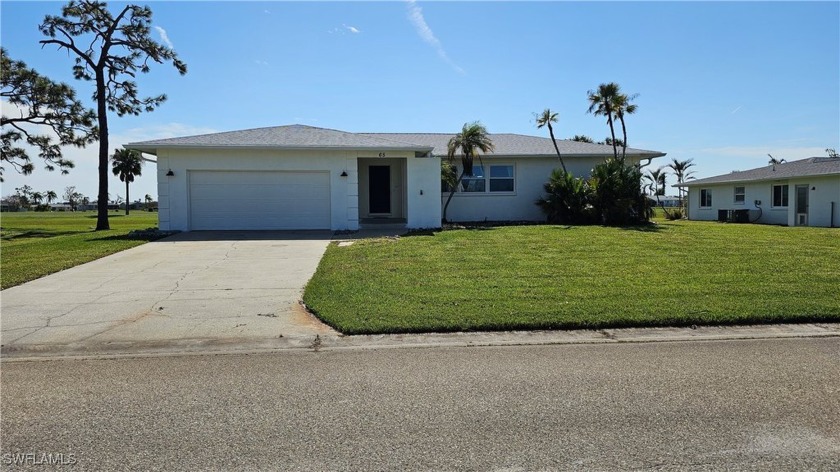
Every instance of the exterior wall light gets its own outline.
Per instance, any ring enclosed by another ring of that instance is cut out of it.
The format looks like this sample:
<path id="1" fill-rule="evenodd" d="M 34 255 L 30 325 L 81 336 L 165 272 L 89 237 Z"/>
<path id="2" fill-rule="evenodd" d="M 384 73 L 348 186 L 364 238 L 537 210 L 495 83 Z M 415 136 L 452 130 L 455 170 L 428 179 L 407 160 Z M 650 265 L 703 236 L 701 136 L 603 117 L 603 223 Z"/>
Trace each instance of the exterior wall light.
<path id="1" fill-rule="evenodd" d="M 166 174 L 166 176 L 167 176 L 171 177 L 175 175 L 173 171 L 170 168 Z"/>
<path id="2" fill-rule="evenodd" d="M 343 172 L 339 175 L 342 177 L 347 177 L 348 175 L 346 171 L 341 171 Z"/>

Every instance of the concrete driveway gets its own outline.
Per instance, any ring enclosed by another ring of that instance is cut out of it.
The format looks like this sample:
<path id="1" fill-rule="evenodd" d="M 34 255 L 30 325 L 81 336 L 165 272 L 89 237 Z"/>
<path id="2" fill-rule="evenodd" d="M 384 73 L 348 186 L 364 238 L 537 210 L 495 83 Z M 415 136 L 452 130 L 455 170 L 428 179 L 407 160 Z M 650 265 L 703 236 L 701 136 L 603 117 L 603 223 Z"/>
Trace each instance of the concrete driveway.
<path id="1" fill-rule="evenodd" d="M 3 353 L 50 351 L 76 351 L 89 352 L 150 347 L 227 345 L 250 342 L 302 338 L 314 339 L 316 335 L 338 334 L 304 311 L 299 303 L 303 288 L 314 272 L 331 238 L 330 232 L 229 232 L 184 233 L 122 252 L 45 277 L 1 292 L 0 341 Z"/>

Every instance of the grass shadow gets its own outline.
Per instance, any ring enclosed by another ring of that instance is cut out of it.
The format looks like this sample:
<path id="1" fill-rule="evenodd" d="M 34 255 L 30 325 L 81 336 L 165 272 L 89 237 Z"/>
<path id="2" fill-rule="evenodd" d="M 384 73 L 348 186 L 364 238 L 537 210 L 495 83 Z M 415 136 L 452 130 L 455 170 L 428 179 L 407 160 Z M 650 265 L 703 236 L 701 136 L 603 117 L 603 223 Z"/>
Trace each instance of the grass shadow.
<path id="1" fill-rule="evenodd" d="M 41 239 L 62 236 L 77 234 L 84 232 L 85 231 L 54 231 L 34 230 L 31 230 L 9 235 L 4 235 L 0 236 L 3 241 L 14 241 L 20 239 L 38 238 Z"/>
<path id="2" fill-rule="evenodd" d="M 650 232 L 657 233 L 670 228 L 666 228 L 659 224 L 650 223 L 648 224 L 635 225 L 625 226 L 621 226 L 617 228 L 624 231 Z"/>

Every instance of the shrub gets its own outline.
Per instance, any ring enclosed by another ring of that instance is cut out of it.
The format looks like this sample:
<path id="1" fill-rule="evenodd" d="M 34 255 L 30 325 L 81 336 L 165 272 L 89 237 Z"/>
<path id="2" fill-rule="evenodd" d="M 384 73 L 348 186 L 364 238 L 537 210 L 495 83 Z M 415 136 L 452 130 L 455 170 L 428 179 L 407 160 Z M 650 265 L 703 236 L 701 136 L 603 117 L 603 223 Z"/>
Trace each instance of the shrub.
<path id="1" fill-rule="evenodd" d="M 577 178 L 561 169 L 554 169 L 551 174 L 548 182 L 543 186 L 547 195 L 536 202 L 546 215 L 548 222 L 558 224 L 580 224 L 591 223 L 593 219 L 592 207 L 589 203 L 591 193 L 588 182 L 581 178 Z"/>
<path id="2" fill-rule="evenodd" d="M 622 160 L 609 159 L 594 168 L 589 179 L 577 178 L 559 169 L 554 170 L 544 188 L 547 195 L 536 202 L 547 216 L 548 222 L 555 223 L 577 224 L 596 223 L 607 225 L 627 225 L 648 222 L 653 215 L 653 208 L 641 188 L 642 173 L 638 167 L 626 165 Z"/>

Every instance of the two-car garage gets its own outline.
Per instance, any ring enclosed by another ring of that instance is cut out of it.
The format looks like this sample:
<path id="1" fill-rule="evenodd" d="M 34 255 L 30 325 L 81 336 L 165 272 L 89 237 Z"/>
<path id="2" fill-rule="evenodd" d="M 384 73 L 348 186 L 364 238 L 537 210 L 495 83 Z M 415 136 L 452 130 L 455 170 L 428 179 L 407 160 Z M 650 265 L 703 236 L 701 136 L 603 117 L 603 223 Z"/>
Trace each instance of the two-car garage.
<path id="1" fill-rule="evenodd" d="M 328 171 L 203 171 L 194 170 L 189 172 L 189 226 L 191 230 L 279 230 L 302 229 L 330 229 L 330 175 Z"/>

